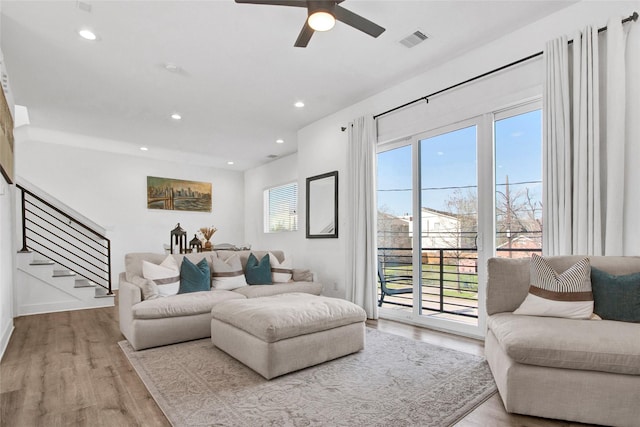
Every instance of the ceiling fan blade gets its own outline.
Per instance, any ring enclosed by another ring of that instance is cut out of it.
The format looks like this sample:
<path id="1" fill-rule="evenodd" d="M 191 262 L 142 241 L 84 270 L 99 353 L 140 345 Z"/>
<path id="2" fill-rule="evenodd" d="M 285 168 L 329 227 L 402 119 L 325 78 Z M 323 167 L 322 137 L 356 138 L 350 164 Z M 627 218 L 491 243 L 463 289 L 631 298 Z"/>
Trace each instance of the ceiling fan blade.
<path id="1" fill-rule="evenodd" d="M 307 7 L 307 2 L 304 0 L 235 0 L 236 3 L 253 4 L 271 5 L 284 6 Z"/>
<path id="2" fill-rule="evenodd" d="M 373 37 L 377 37 L 386 30 L 382 27 L 365 18 L 346 9 L 336 4 L 334 11 L 336 19 Z"/>
<path id="3" fill-rule="evenodd" d="M 308 44 L 312 35 L 313 35 L 314 31 L 308 24 L 306 21 L 294 45 L 296 47 L 303 47 L 301 48 L 307 47 Z"/>

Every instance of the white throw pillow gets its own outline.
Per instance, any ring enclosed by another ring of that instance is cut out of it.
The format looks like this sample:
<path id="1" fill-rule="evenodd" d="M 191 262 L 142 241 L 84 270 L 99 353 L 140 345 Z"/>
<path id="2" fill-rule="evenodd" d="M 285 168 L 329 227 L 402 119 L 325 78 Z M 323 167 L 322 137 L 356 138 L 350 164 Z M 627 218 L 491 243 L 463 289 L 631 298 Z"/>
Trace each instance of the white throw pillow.
<path id="1" fill-rule="evenodd" d="M 247 284 L 242 268 L 240 257 L 236 253 L 225 260 L 223 260 L 216 256 L 211 256 L 211 263 L 212 267 L 211 271 L 212 281 L 212 287 L 216 289 L 231 290 L 248 285 Z"/>
<path id="2" fill-rule="evenodd" d="M 158 288 L 158 294 L 163 297 L 177 294 L 180 286 L 180 269 L 176 261 L 173 256 L 170 255 L 159 265 L 143 260 L 142 263 L 142 270 L 144 279 L 152 279 Z"/>
<path id="3" fill-rule="evenodd" d="M 589 258 L 583 258 L 561 274 L 557 273 L 544 258 L 534 254 L 531 259 L 530 284 L 529 293 L 518 309 L 514 310 L 514 314 L 578 319 L 589 319 L 593 312 L 594 305 L 590 277 L 591 268 Z"/>
<path id="4" fill-rule="evenodd" d="M 269 253 L 270 265 L 271 269 L 272 281 L 274 283 L 282 283 L 291 281 L 293 272 L 291 262 L 285 258 L 281 264 L 274 254 Z"/>

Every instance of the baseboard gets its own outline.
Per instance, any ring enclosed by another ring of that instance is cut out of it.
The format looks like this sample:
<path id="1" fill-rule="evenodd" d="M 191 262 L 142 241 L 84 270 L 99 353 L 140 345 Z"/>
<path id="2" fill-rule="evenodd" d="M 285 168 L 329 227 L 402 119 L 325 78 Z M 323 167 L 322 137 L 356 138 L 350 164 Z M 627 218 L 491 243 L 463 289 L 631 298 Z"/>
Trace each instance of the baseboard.
<path id="1" fill-rule="evenodd" d="M 67 301 L 51 303 L 44 303 L 23 305 L 18 308 L 19 314 L 20 316 L 25 315 L 32 315 L 59 312 L 79 310 L 99 308 L 110 307 L 114 306 L 114 298 L 100 298 L 91 304 L 88 304 L 83 301 Z"/>
<path id="2" fill-rule="evenodd" d="M 13 320 L 11 320 L 11 322 L 7 324 L 0 338 L 0 360 L 2 360 L 12 334 L 14 330 Z"/>

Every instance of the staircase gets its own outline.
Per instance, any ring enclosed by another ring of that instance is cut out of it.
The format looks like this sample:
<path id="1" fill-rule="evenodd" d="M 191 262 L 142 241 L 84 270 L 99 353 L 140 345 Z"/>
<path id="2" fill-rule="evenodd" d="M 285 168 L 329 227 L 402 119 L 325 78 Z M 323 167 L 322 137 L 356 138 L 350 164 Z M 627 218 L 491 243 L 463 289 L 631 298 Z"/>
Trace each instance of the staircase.
<path id="1" fill-rule="evenodd" d="M 114 306 L 114 298 L 111 283 L 110 240 L 104 236 L 104 229 L 32 185 L 21 182 L 16 185 L 22 207 L 21 230 L 23 246 L 16 256 L 16 310 L 18 315 L 22 315 L 89 308 Z"/>
<path id="2" fill-rule="evenodd" d="M 25 315 L 61 311 L 82 309 L 114 306 L 114 294 L 109 295 L 107 290 L 63 267 L 50 260 L 46 259 L 34 252 L 17 253 L 16 261 L 17 267 L 16 287 L 15 289 L 18 315 Z"/>

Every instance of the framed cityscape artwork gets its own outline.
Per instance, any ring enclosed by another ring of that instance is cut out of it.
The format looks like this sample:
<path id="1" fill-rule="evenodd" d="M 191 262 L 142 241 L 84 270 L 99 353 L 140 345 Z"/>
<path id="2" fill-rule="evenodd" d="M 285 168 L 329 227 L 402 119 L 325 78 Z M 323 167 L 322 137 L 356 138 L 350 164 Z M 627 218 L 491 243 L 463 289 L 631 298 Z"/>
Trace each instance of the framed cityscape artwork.
<path id="1" fill-rule="evenodd" d="M 0 170 L 6 181 L 11 184 L 14 179 L 14 154 L 13 125 L 13 120 L 2 88 L 0 86 Z"/>
<path id="2" fill-rule="evenodd" d="M 208 212 L 212 211 L 212 183 L 167 178 L 147 176 L 147 209 L 172 210 L 185 211 Z"/>

